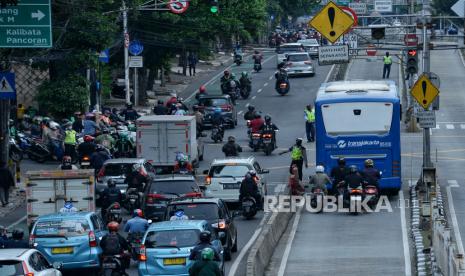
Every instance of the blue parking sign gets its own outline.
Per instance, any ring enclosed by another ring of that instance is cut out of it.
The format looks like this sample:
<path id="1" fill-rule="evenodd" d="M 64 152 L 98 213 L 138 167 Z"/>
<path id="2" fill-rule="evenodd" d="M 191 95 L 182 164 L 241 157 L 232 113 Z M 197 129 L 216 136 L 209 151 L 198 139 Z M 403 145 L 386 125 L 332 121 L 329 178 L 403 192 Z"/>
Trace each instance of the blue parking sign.
<path id="1" fill-rule="evenodd" d="M 10 72 L 2 72 L 4 73 L 0 73 L 0 99 L 15 99 L 16 97 L 15 78 L 15 74 Z"/>

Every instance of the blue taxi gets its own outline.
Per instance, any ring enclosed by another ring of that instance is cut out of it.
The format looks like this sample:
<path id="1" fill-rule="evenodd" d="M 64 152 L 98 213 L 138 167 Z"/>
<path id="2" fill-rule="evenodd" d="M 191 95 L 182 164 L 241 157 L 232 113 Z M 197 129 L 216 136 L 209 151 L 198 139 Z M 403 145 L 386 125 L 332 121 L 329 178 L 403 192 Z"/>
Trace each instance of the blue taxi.
<path id="1" fill-rule="evenodd" d="M 195 261 L 189 260 L 190 252 L 197 244 L 199 240 L 199 234 L 203 231 L 210 231 L 212 235 L 211 243 L 214 250 L 219 252 L 222 260 L 218 263 L 220 270 L 224 272 L 223 249 L 222 244 L 219 237 L 208 222 L 204 220 L 178 220 L 176 221 L 166 221 L 152 224 L 146 232 L 143 239 L 141 249 L 138 269 L 139 275 L 189 275 L 189 269 Z"/>
<path id="2" fill-rule="evenodd" d="M 57 213 L 40 216 L 36 221 L 32 229 L 29 242 L 31 247 L 40 251 L 51 262 L 61 262 L 63 270 L 70 269 L 93 269 L 97 270 L 100 266 L 99 256 L 103 252 L 99 246 L 99 242 L 108 232 L 100 217 L 95 212 L 76 212 L 72 213 Z"/>

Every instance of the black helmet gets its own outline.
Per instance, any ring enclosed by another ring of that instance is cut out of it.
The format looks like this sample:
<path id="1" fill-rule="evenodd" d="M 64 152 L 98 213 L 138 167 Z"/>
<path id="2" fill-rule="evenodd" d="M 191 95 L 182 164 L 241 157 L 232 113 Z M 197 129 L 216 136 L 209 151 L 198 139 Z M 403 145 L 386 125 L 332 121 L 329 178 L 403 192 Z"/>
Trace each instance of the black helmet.
<path id="1" fill-rule="evenodd" d="M 201 232 L 199 236 L 199 240 L 202 242 L 210 242 L 211 238 L 211 234 L 210 231 L 204 231 L 202 232 Z"/>
<path id="2" fill-rule="evenodd" d="M 126 106 L 128 108 L 132 108 L 132 103 L 127 103 Z"/>
<path id="3" fill-rule="evenodd" d="M 341 166 L 346 164 L 345 158 L 341 157 L 338 159 L 338 165 L 342 165 Z"/>
<path id="4" fill-rule="evenodd" d="M 248 108 L 249 111 L 252 112 L 256 109 L 255 108 L 253 105 L 249 105 Z"/>
<path id="5" fill-rule="evenodd" d="M 235 137 L 233 136 L 229 136 L 228 138 L 228 142 L 234 143 L 235 141 Z"/>
<path id="6" fill-rule="evenodd" d="M 111 131 L 107 128 L 103 128 L 102 133 L 105 134 L 109 134 L 110 132 Z"/>
<path id="7" fill-rule="evenodd" d="M 356 173 L 358 170 L 357 166 L 353 165 L 351 165 L 350 168 L 350 173 Z"/>
<path id="8" fill-rule="evenodd" d="M 271 116 L 267 115 L 265 117 L 265 122 L 270 123 L 271 121 Z"/>
<path id="9" fill-rule="evenodd" d="M 257 119 L 261 118 L 261 114 L 260 113 L 256 113 L 254 117 L 256 119 Z"/>
<path id="10" fill-rule="evenodd" d="M 194 105 L 193 108 L 194 112 L 195 111 L 199 110 L 199 106 L 198 105 Z"/>
<path id="11" fill-rule="evenodd" d="M 165 104 L 164 103 L 163 100 L 158 100 L 158 104 L 161 105 Z"/>
<path id="12" fill-rule="evenodd" d="M 111 188 L 112 187 L 116 187 L 116 184 L 113 179 L 109 179 L 107 182 L 107 186 Z"/>
<path id="13" fill-rule="evenodd" d="M 18 240 L 22 240 L 24 236 L 24 231 L 21 229 L 18 228 L 13 230 L 12 235 L 13 239 Z"/>
<path id="14" fill-rule="evenodd" d="M 297 138 L 296 141 L 296 145 L 300 146 L 301 145 L 302 145 L 303 140 L 301 139 L 303 138 Z"/>

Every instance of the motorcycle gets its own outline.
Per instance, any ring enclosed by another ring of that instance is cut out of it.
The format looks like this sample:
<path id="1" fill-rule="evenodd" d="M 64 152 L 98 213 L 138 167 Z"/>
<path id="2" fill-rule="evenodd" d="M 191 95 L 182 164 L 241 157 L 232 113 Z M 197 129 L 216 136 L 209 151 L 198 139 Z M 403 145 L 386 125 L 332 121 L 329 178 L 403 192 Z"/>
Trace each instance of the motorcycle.
<path id="1" fill-rule="evenodd" d="M 364 189 L 364 194 L 365 198 L 368 198 L 367 204 L 369 207 L 373 207 L 377 204 L 379 199 L 379 195 L 377 187 L 373 185 L 367 185 Z"/>
<path id="2" fill-rule="evenodd" d="M 104 256 L 102 260 L 102 275 L 107 276 L 119 276 L 123 275 L 122 271 L 121 255 L 115 255 L 113 256 Z"/>
<path id="3" fill-rule="evenodd" d="M 254 63 L 254 69 L 257 74 L 259 71 L 261 71 L 262 67 L 260 63 Z"/>
<path id="4" fill-rule="evenodd" d="M 122 219 L 122 212 L 120 204 L 117 202 L 116 202 L 112 204 L 107 208 L 105 218 L 106 222 L 109 222 L 114 221 L 120 223 L 121 223 Z"/>
<path id="5" fill-rule="evenodd" d="M 361 205 L 363 194 L 363 190 L 361 186 L 360 187 L 354 188 L 349 188 L 348 191 L 348 201 L 350 212 L 351 214 L 356 215 L 362 211 L 361 209 Z"/>
<path id="6" fill-rule="evenodd" d="M 277 87 L 276 91 L 282 96 L 286 95 L 289 91 L 290 89 L 290 83 L 287 81 L 282 81 L 278 83 L 278 87 Z"/>
<path id="7" fill-rule="evenodd" d="M 85 155 L 81 157 L 79 162 L 80 168 L 81 169 L 91 169 L 91 164 L 90 157 L 89 155 Z"/>
<path id="8" fill-rule="evenodd" d="M 43 163 L 49 159 L 51 159 L 51 152 L 48 147 L 44 144 L 38 139 L 28 138 L 24 138 L 28 140 L 30 147 L 25 151 L 28 156 L 28 158 L 34 161 L 41 163 Z"/>
<path id="9" fill-rule="evenodd" d="M 129 188 L 126 192 L 125 205 L 125 209 L 127 209 L 131 214 L 133 210 L 138 208 L 140 207 L 140 203 L 141 193 L 135 188 Z"/>
<path id="10" fill-rule="evenodd" d="M 312 208 L 314 208 L 314 209 L 318 207 L 318 202 L 322 202 L 323 204 L 323 199 L 325 195 L 322 189 L 318 187 L 315 187 L 312 192 L 311 195 L 311 199 L 310 203 Z M 323 206 L 320 206 L 320 208 L 318 211 L 318 213 L 322 212 L 323 208 Z"/>
<path id="11" fill-rule="evenodd" d="M 251 133 L 250 135 L 250 139 L 249 146 L 254 150 L 252 151 L 257 152 L 261 147 L 262 143 L 261 134 L 259 133 Z"/>
<path id="12" fill-rule="evenodd" d="M 23 151 L 17 142 L 14 138 L 15 137 L 10 137 L 9 140 L 9 157 L 12 161 L 16 162 L 20 162 L 23 158 Z"/>
<path id="13" fill-rule="evenodd" d="M 133 260 L 136 261 L 138 260 L 138 257 L 140 253 L 141 244 L 143 236 L 143 233 L 131 233 L 129 234 L 128 235 L 128 243 L 130 246 L 130 253 Z"/>
<path id="14" fill-rule="evenodd" d="M 235 54 L 234 57 L 234 64 L 235 62 L 237 66 L 240 66 L 242 62 L 242 54 Z"/>
<path id="15" fill-rule="evenodd" d="M 254 217 L 257 213 L 258 210 L 256 201 L 253 197 L 247 196 L 243 198 L 241 204 L 242 210 L 242 214 L 246 219 L 250 219 Z"/>
<path id="16" fill-rule="evenodd" d="M 276 147 L 273 137 L 276 134 L 272 133 L 266 133 L 262 134 L 262 142 L 264 151 L 267 156 L 271 154 Z"/>
<path id="17" fill-rule="evenodd" d="M 251 91 L 251 86 L 250 84 L 248 85 L 241 85 L 240 91 L 240 95 L 243 99 L 247 99 L 250 95 Z"/>
<path id="18" fill-rule="evenodd" d="M 211 139 L 216 143 L 221 142 L 223 141 L 224 131 L 221 126 L 216 125 L 212 127 Z"/>

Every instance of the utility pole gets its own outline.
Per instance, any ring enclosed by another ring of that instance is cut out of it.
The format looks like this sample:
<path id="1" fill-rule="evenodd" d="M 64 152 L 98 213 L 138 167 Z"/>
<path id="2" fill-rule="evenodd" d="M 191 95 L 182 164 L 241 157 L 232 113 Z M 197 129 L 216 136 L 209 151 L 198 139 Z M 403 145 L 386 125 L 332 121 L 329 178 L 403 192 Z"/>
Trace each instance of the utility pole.
<path id="1" fill-rule="evenodd" d="M 423 0 L 422 20 L 423 32 L 423 40 L 422 63 L 422 68 L 423 74 L 429 75 L 430 71 L 430 62 L 429 43 L 429 39 L 427 31 L 427 26 L 430 20 L 428 17 L 427 12 L 428 12 L 426 8 L 429 8 L 429 0 Z M 423 133 L 423 145 L 424 149 L 423 160 L 423 167 L 428 168 L 432 167 L 431 160 L 431 149 L 430 128 L 424 128 Z"/>
<path id="2" fill-rule="evenodd" d="M 128 10 L 126 6 L 125 1 L 123 0 L 122 2 L 123 24 L 124 46 L 124 57 L 125 73 L 125 77 L 126 103 L 131 103 L 130 96 L 130 89 L 129 70 L 129 50 L 128 50 L 130 39 L 129 41 L 128 26 L 128 18 L 127 14 Z"/>

